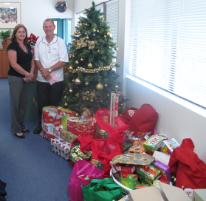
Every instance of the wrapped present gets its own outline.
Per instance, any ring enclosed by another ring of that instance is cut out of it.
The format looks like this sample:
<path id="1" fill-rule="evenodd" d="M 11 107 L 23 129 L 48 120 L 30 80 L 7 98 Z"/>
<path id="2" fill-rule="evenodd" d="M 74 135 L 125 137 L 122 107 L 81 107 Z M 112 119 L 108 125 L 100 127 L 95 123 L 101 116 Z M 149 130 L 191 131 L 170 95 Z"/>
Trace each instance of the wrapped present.
<path id="1" fill-rule="evenodd" d="M 82 119 L 78 117 L 69 117 L 67 122 L 68 130 L 74 134 L 79 135 L 94 135 L 94 134 L 96 130 L 95 124 L 95 120 L 94 118 Z"/>
<path id="2" fill-rule="evenodd" d="M 64 130 L 68 130 L 67 124 L 69 116 L 70 117 L 75 117 L 79 115 L 75 112 L 61 107 L 58 107 L 58 113 L 61 118 L 61 126 L 62 126 Z"/>
<path id="3" fill-rule="evenodd" d="M 120 186 L 115 183 L 114 182 L 112 178 L 105 178 L 101 180 L 99 179 L 93 179 L 90 184 L 87 185 L 83 187 L 83 192 L 84 200 L 87 201 L 108 201 L 117 200 L 123 197 L 124 193 L 124 192 Z"/>
<path id="4" fill-rule="evenodd" d="M 159 161 L 155 161 L 154 164 L 154 166 L 161 170 L 161 175 L 160 180 L 165 183 L 170 183 L 171 179 L 171 173 L 169 169 L 169 166 L 164 164 L 165 163 L 163 163 Z"/>
<path id="5" fill-rule="evenodd" d="M 74 162 L 76 162 L 80 160 L 86 159 L 90 159 L 91 157 L 91 152 L 83 152 L 81 151 L 80 146 L 78 143 L 77 145 L 76 145 L 71 149 L 70 154 L 70 160 Z"/>
<path id="6" fill-rule="evenodd" d="M 41 137 L 45 139 L 50 140 L 56 138 L 53 134 L 50 134 L 46 132 L 43 130 L 42 131 L 40 134 Z"/>
<path id="7" fill-rule="evenodd" d="M 53 106 L 47 106 L 43 108 L 42 115 L 42 119 L 43 123 L 47 124 L 48 123 L 54 123 L 55 120 L 58 113 L 57 107 Z"/>
<path id="8" fill-rule="evenodd" d="M 129 177 L 127 176 L 133 174 L 135 170 L 135 166 L 129 165 L 124 165 L 119 167 L 121 167 L 120 173 L 121 175 L 121 177 L 126 178 L 124 177 Z"/>
<path id="9" fill-rule="evenodd" d="M 144 142 L 144 147 L 146 151 L 150 152 L 154 152 L 154 151 L 159 149 L 161 145 L 162 141 L 167 139 L 167 137 L 160 135 L 156 134 L 151 136 Z"/>
<path id="10" fill-rule="evenodd" d="M 127 177 L 122 177 L 120 178 L 120 182 L 125 186 L 131 189 L 135 189 L 138 183 L 138 175 L 136 174 L 128 174 Z"/>
<path id="11" fill-rule="evenodd" d="M 136 168 L 136 171 L 140 178 L 141 182 L 144 182 L 149 184 L 153 184 L 154 180 L 158 178 L 159 175 L 160 177 L 161 171 L 153 165 L 148 165 L 150 166 L 141 166 Z"/>
<path id="12" fill-rule="evenodd" d="M 120 164 L 137 165 L 147 165 L 151 164 L 154 160 L 154 157 L 147 154 L 128 153 L 126 154 L 118 155 L 113 158 L 111 162 L 111 164 Z"/>
<path id="13" fill-rule="evenodd" d="M 72 143 L 76 140 L 78 136 L 71 133 L 71 132 L 64 129 L 60 129 L 60 137 L 67 142 Z"/>
<path id="14" fill-rule="evenodd" d="M 161 145 L 160 150 L 160 151 L 165 153 L 170 154 L 174 151 L 173 150 L 179 146 L 180 146 L 180 145 L 175 138 L 171 138 L 171 139 L 164 140 Z"/>
<path id="15" fill-rule="evenodd" d="M 160 162 L 166 165 L 167 166 L 168 166 L 170 158 L 170 155 L 159 151 L 154 151 L 153 156 L 155 159 L 155 160 Z"/>
<path id="16" fill-rule="evenodd" d="M 139 140 L 135 140 L 133 143 L 133 145 L 129 148 L 128 152 L 131 153 L 144 153 L 145 152 L 143 144 L 143 141 Z"/>
<path id="17" fill-rule="evenodd" d="M 69 153 L 71 148 L 71 144 L 67 142 L 66 142 L 60 138 L 54 138 L 56 139 L 51 139 L 51 141 L 52 151 L 56 153 L 62 157 L 63 158 L 67 160 L 69 159 Z"/>
<path id="18" fill-rule="evenodd" d="M 42 113 L 42 128 L 44 132 L 43 135 L 50 139 L 52 136 L 57 137 L 59 137 L 59 128 L 61 124 L 61 115 L 59 115 L 57 107 L 51 106 L 46 106 L 48 107 L 44 107 Z"/>
<path id="19" fill-rule="evenodd" d="M 119 177 L 125 178 L 129 176 L 127 175 L 133 174 L 135 171 L 135 166 L 133 165 L 127 165 L 117 164 L 115 165 L 111 165 L 113 174 L 114 174 L 116 178 L 121 178 Z"/>

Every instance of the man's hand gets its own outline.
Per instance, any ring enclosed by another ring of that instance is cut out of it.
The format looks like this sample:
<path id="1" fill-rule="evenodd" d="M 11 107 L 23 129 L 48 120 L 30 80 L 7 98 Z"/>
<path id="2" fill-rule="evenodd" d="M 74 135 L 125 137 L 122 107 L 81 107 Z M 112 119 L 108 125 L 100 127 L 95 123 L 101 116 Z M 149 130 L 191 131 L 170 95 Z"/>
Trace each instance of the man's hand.
<path id="1" fill-rule="evenodd" d="M 44 78 L 44 79 L 49 80 L 50 78 L 50 73 L 48 69 L 46 68 L 41 68 L 40 71 L 42 75 Z"/>

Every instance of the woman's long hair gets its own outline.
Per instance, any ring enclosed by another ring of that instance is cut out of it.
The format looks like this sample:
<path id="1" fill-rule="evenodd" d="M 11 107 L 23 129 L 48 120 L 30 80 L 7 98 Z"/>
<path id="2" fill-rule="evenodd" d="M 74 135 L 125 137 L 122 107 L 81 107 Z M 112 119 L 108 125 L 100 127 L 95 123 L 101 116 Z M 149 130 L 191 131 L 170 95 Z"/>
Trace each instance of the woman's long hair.
<path id="1" fill-rule="evenodd" d="M 14 29 L 11 37 L 11 41 L 13 42 L 17 42 L 16 38 L 16 34 L 19 29 L 22 28 L 25 30 L 26 34 L 26 36 L 24 40 L 24 44 L 27 45 L 28 41 L 27 40 L 28 34 L 27 29 L 23 24 L 20 24 L 16 25 Z"/>

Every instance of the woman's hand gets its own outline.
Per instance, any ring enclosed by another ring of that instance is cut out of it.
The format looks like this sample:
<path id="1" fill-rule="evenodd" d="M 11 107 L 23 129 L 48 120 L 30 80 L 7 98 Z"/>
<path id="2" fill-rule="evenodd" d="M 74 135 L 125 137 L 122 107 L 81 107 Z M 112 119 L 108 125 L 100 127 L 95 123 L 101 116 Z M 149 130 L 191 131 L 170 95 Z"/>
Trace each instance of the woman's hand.
<path id="1" fill-rule="evenodd" d="M 30 72 L 26 72 L 25 75 L 24 79 L 23 77 L 24 81 L 29 82 L 29 81 L 33 81 L 34 77 L 34 76 L 32 72 L 28 73 Z"/>

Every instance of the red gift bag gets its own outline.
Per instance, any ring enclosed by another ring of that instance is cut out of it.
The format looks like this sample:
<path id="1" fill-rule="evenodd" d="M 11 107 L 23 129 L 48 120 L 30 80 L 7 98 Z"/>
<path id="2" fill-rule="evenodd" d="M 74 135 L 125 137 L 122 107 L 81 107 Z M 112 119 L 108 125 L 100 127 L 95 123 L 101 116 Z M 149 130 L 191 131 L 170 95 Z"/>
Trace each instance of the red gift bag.
<path id="1" fill-rule="evenodd" d="M 141 133 L 151 132 L 153 133 L 156 126 L 156 125 L 158 118 L 158 114 L 154 108 L 149 104 L 143 104 L 140 108 L 136 110 L 129 123 L 130 129 L 138 134 L 138 133 L 142 134 Z"/>
<path id="2" fill-rule="evenodd" d="M 174 150 L 170 158 L 169 165 L 169 167 L 172 173 L 175 174 L 176 178 L 176 186 L 183 188 L 190 188 L 194 189 L 199 188 L 206 188 L 206 164 L 201 160 L 199 158 L 195 152 L 194 151 L 194 145 L 191 139 L 187 138 L 183 140 L 181 145 Z"/>
<path id="3" fill-rule="evenodd" d="M 123 154 L 122 153 L 122 148 L 120 144 L 112 140 L 108 139 L 102 140 L 104 139 L 95 140 L 93 141 L 92 150 L 92 158 L 98 161 L 100 161 L 101 164 L 103 164 L 104 173 L 104 177 L 105 176 L 109 175 L 110 165 L 110 161 L 117 155 Z"/>
<path id="4" fill-rule="evenodd" d="M 122 118 L 118 116 L 118 117 L 115 118 L 115 126 L 113 127 L 109 124 L 110 114 L 109 110 L 107 109 L 100 109 L 96 112 L 95 119 L 96 117 L 96 122 L 99 128 L 106 131 L 108 134 L 108 138 L 111 140 L 113 140 L 121 144 L 123 143 L 123 132 L 128 129 L 129 125 L 124 122 Z"/>

